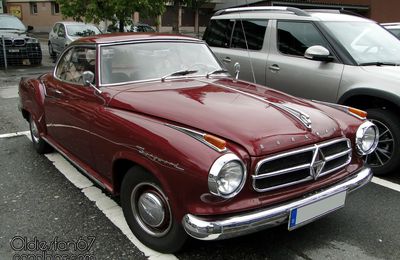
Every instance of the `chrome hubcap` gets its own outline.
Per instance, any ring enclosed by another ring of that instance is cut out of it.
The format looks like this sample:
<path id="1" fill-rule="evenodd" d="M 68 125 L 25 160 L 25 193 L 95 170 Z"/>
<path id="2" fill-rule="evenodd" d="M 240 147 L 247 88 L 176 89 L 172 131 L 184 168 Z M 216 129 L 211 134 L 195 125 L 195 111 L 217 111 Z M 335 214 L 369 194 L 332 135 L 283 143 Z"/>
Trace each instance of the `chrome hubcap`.
<path id="1" fill-rule="evenodd" d="M 162 200 L 156 195 L 152 193 L 148 192 L 142 194 L 139 198 L 138 203 L 138 211 L 141 218 L 146 224 L 152 227 L 157 227 L 161 225 L 164 221 L 165 217 L 165 211 L 164 209 Z"/>
<path id="2" fill-rule="evenodd" d="M 157 237 L 161 237 L 167 233 L 170 229 L 172 224 L 172 218 L 171 211 L 169 206 L 168 201 L 162 191 L 158 187 L 151 183 L 141 183 L 134 188 L 131 194 L 131 207 L 133 216 L 140 227 L 147 233 L 152 236 Z"/>
<path id="3" fill-rule="evenodd" d="M 392 157 L 395 147 L 395 143 L 392 132 L 390 130 L 385 124 L 379 121 L 372 119 L 369 120 L 372 122 L 378 127 L 379 131 L 379 140 L 378 145 L 375 151 L 371 154 L 366 157 L 366 160 L 369 165 L 373 167 L 377 167 L 385 165 Z"/>
<path id="4" fill-rule="evenodd" d="M 32 118 L 30 123 L 32 136 L 34 142 L 37 143 L 39 142 L 39 138 L 40 138 L 39 132 L 36 124 L 34 120 Z"/>

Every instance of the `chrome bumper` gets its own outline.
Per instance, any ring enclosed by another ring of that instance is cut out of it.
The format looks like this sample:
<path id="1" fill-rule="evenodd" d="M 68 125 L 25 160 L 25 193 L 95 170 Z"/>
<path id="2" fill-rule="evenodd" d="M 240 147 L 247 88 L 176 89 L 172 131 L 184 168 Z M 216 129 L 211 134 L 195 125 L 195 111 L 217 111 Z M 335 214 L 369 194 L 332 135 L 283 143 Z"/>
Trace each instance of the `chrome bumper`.
<path id="1" fill-rule="evenodd" d="M 370 168 L 363 168 L 355 174 L 349 177 L 343 181 L 312 195 L 269 208 L 240 214 L 229 218 L 214 220 L 210 220 L 205 217 L 196 216 L 191 214 L 186 214 L 183 218 L 182 222 L 185 230 L 189 235 L 197 239 L 204 240 L 217 240 L 240 236 L 278 225 L 288 221 L 289 214 L 291 209 L 303 206 L 320 200 L 342 191 L 349 193 L 361 187 L 369 182 L 372 177 L 372 172 Z"/>

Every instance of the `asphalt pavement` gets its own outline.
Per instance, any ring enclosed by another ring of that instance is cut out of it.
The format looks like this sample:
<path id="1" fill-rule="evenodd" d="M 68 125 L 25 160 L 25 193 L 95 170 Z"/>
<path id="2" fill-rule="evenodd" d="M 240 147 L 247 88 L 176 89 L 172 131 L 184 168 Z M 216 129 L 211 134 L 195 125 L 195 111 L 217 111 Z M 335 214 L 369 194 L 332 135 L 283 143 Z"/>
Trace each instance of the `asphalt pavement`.
<path id="1" fill-rule="evenodd" d="M 190 240 L 182 252 L 172 255 L 165 255 L 151 250 L 142 245 L 127 228 L 120 209 L 118 198 L 113 198 L 102 191 L 82 175 L 56 152 L 44 156 L 38 155 L 34 150 L 27 134 L 28 126 L 17 109 L 17 85 L 21 76 L 38 75 L 52 69 L 53 63 L 47 55 L 44 59 L 44 66 L 11 68 L 7 71 L 0 71 L 0 240 L 0 259 L 40 259 L 44 256 L 65 256 L 71 259 L 84 256 L 88 259 L 226 259 L 400 259 L 400 229 L 398 219 L 400 215 L 400 198 L 399 173 L 380 179 L 374 178 L 374 182 L 348 196 L 345 207 L 329 215 L 299 229 L 289 232 L 285 225 L 254 234 L 229 240 L 209 242 Z"/>

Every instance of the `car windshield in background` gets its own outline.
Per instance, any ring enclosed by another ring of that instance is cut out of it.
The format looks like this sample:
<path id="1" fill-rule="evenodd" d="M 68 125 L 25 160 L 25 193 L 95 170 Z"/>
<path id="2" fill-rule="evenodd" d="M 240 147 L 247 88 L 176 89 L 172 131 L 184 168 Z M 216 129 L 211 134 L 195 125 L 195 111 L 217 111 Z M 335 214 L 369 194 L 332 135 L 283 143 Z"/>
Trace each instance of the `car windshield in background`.
<path id="1" fill-rule="evenodd" d="M 343 46 L 359 65 L 379 64 L 386 65 L 400 65 L 400 41 L 387 31 L 375 23 L 367 22 L 322 22 L 326 27 Z"/>
<path id="2" fill-rule="evenodd" d="M 168 75 L 172 77 L 186 76 L 190 77 L 197 76 L 205 76 L 209 72 L 222 69 L 219 63 L 215 58 L 208 47 L 202 43 L 174 42 L 150 42 L 146 43 L 134 43 L 106 46 L 102 46 L 100 52 L 101 61 L 100 66 L 102 84 L 111 84 L 138 81 L 160 79 Z M 191 73 L 179 73 L 183 71 Z"/>
<path id="3" fill-rule="evenodd" d="M 26 29 L 26 28 L 23 24 L 18 18 L 9 16 L 0 16 L 0 30 L 16 30 L 25 31 Z"/>
<path id="4" fill-rule="evenodd" d="M 67 28 L 67 34 L 71 36 L 75 36 L 82 37 L 94 35 L 101 34 L 101 31 L 96 27 L 92 25 L 68 25 Z"/>

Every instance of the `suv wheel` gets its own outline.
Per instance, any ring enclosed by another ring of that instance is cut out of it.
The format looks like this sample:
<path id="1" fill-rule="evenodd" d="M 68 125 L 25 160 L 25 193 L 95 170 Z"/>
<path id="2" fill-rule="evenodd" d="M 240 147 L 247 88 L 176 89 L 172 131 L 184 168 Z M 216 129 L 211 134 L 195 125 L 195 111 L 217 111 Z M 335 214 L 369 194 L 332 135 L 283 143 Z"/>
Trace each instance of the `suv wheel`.
<path id="1" fill-rule="evenodd" d="M 374 123 L 378 127 L 379 131 L 379 142 L 376 150 L 372 154 L 368 155 L 366 159 L 367 163 L 371 166 L 375 175 L 384 175 L 392 172 L 399 168 L 400 164 L 400 160 L 397 159 L 400 158 L 400 125 L 398 125 L 398 117 L 392 112 L 388 110 L 378 109 L 369 109 L 365 111 L 367 111 L 368 115 L 368 119 Z"/>

